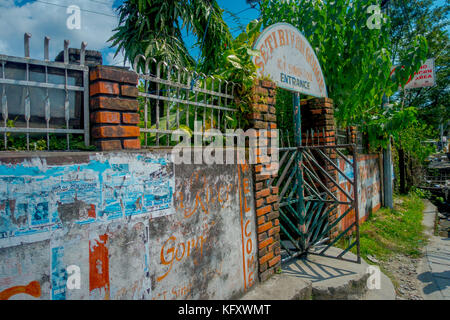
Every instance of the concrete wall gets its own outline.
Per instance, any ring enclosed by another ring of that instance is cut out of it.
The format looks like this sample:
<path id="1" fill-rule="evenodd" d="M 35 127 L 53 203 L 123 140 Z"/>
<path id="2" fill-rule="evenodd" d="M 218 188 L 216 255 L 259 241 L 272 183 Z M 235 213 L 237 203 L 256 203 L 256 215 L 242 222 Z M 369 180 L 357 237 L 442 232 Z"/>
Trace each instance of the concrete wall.
<path id="1" fill-rule="evenodd" d="M 143 152 L 30 154 L 4 154 L 0 159 L 0 299 L 224 299 L 236 296 L 253 285 L 257 277 L 257 255 L 253 186 L 250 167 L 231 165 L 212 166 L 204 165 L 174 165 L 168 151 Z M 67 282 L 76 283 L 76 272 L 67 267 L 73 265 L 80 270 L 80 289 L 68 289 Z"/>
<path id="2" fill-rule="evenodd" d="M 358 186 L 359 214 L 360 220 L 365 221 L 368 217 L 370 213 L 375 212 L 381 207 L 381 180 L 382 178 L 379 163 L 379 154 L 368 154 L 366 155 L 358 155 L 358 169 L 359 173 L 358 178 Z M 349 178 L 354 179 L 353 167 L 342 159 L 339 159 L 339 167 Z M 350 212 L 343 220 L 341 224 L 341 230 L 343 230 L 351 224 L 354 220 L 354 212 Z M 353 192 L 351 184 L 339 173 L 339 182 L 342 187 L 351 194 L 353 194 L 349 192 Z M 346 205 L 339 205 L 339 214 L 343 214 L 348 208 Z M 339 200 L 347 200 L 346 196 L 338 190 Z"/>

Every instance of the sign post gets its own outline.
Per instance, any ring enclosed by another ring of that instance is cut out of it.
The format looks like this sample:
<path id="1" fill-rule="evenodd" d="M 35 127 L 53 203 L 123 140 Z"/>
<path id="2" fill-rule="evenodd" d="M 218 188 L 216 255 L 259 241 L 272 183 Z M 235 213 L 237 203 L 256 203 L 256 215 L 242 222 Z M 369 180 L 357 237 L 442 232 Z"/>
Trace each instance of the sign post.
<path id="1" fill-rule="evenodd" d="M 254 50 L 259 51 L 260 55 L 253 58 L 253 62 L 258 68 L 257 72 L 260 77 L 270 77 L 279 87 L 295 92 L 316 97 L 327 97 L 327 90 L 325 81 L 321 67 L 313 49 L 307 40 L 298 29 L 287 23 L 276 23 L 263 31 L 256 41 L 254 46 Z"/>

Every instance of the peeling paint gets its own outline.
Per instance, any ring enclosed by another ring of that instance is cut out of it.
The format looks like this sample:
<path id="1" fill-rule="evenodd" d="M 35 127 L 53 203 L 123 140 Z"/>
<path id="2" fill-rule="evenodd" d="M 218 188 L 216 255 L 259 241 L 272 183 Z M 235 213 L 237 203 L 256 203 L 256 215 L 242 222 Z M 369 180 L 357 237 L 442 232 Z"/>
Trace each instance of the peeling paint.
<path id="1" fill-rule="evenodd" d="M 153 153 L 93 153 L 78 163 L 72 159 L 68 164 L 47 157 L 27 159 L 11 164 L 0 162 L 0 293 L 18 292 L 11 299 L 225 299 L 251 288 L 257 271 L 254 201 L 250 167 L 239 167 L 235 165 L 173 165 L 169 151 Z M 68 277 L 66 269 L 70 264 L 80 267 L 81 289 L 69 289 L 65 286 Z M 40 295 L 30 295 L 26 286 L 34 281 L 40 285 Z"/>

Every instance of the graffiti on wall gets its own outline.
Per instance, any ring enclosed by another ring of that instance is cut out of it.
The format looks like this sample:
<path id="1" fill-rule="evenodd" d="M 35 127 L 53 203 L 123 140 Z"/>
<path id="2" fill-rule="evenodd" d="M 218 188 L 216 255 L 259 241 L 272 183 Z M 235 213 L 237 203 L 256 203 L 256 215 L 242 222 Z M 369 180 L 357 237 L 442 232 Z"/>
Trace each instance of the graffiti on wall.
<path id="1" fill-rule="evenodd" d="M 152 292 L 152 299 L 222 299 L 227 298 L 251 287 L 254 281 L 256 266 L 255 226 L 253 198 L 249 167 L 228 165 L 224 166 L 203 166 L 183 165 L 177 170 L 175 198 L 174 202 L 176 210 L 176 215 L 155 220 L 151 227 L 154 232 L 150 232 L 151 241 L 150 256 L 159 258 L 151 261 Z M 244 250 L 246 241 L 248 250 Z M 157 236 L 158 233 L 165 236 Z"/>
<path id="2" fill-rule="evenodd" d="M 168 154 L 97 154 L 75 164 L 47 165 L 45 158 L 25 160 L 17 164 L 0 164 L 0 299 L 185 299 L 230 298 L 254 285 L 257 266 L 255 255 L 257 251 L 251 173 L 248 166 L 211 166 L 181 165 L 175 168 Z M 74 279 L 79 279 L 79 286 L 74 289 L 67 284 Z M 78 274 L 71 274 L 69 267 L 74 267 Z"/>
<path id="3" fill-rule="evenodd" d="M 0 248 L 6 246 L 23 242 L 22 237 L 35 235 L 34 240 L 49 238 L 51 231 L 62 227 L 67 223 L 87 224 L 114 220 L 137 215 L 150 214 L 154 217 L 173 213 L 173 201 L 174 177 L 168 168 L 167 158 L 155 158 L 141 155 L 133 159 L 121 156 L 105 158 L 98 154 L 87 163 L 61 166 L 48 166 L 38 159 L 15 165 L 0 165 Z"/>
<path id="4" fill-rule="evenodd" d="M 109 299 L 112 295 L 131 298 L 122 292 L 125 287 L 128 292 L 129 278 L 133 278 L 132 289 L 134 297 L 144 297 L 149 294 L 148 259 L 145 248 L 148 244 L 148 219 L 174 214 L 173 197 L 175 182 L 173 166 L 168 155 L 156 156 L 149 154 L 96 154 L 77 164 L 57 165 L 48 165 L 45 159 L 35 158 L 16 164 L 0 164 L 0 298 L 5 299 L 15 298 L 26 299 L 31 297 L 57 300 L 74 299 Z M 80 266 L 81 276 L 85 280 L 80 290 L 68 290 L 67 285 L 69 276 L 66 269 L 70 265 Z M 125 283 L 117 283 L 113 289 L 110 285 L 110 279 L 120 273 L 125 265 L 129 269 L 136 267 L 139 271 L 125 277 Z M 137 265 L 130 264 L 122 253 L 140 256 Z M 120 270 L 109 267 L 110 259 Z M 117 243 L 123 252 L 116 252 L 114 248 Z M 40 286 L 37 291 L 36 281 Z"/>
<path id="5" fill-rule="evenodd" d="M 370 213 L 377 211 L 381 206 L 381 175 L 379 167 L 379 162 L 378 155 L 358 155 L 358 184 L 359 210 L 360 219 L 366 219 Z M 352 166 L 342 159 L 339 159 L 339 166 L 346 176 L 352 179 L 354 178 L 354 174 Z M 338 174 L 340 186 L 350 194 L 353 192 L 351 183 L 340 174 Z M 354 221 L 354 211 L 352 210 L 342 221 L 341 229 L 344 230 Z M 340 192 L 338 193 L 340 201 L 348 201 L 348 200 L 344 193 Z M 348 209 L 348 205 L 340 205 L 340 214 L 342 214 Z M 349 160 L 353 163 L 353 158 Z"/>

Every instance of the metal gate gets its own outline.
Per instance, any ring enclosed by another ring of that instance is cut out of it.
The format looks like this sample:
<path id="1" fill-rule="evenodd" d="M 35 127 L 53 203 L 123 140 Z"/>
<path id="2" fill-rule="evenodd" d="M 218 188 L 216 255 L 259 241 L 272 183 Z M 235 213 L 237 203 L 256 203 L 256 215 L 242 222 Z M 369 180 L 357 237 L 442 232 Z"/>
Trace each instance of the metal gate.
<path id="1" fill-rule="evenodd" d="M 319 138 L 315 144 L 315 136 L 319 137 L 323 132 L 311 132 L 312 140 L 307 138 L 304 145 L 301 144 L 300 134 L 296 134 L 298 147 L 280 147 L 279 175 L 270 181 L 270 185 L 278 187 L 279 191 L 279 203 L 282 256 L 282 262 L 308 253 L 321 255 L 360 263 L 359 228 L 358 195 L 357 187 L 358 171 L 356 158 L 357 152 L 355 144 L 343 144 L 321 145 Z M 343 250 L 335 255 L 331 255 L 329 249 L 338 243 Z M 356 261 L 344 255 L 356 246 Z M 296 122 L 296 128 L 300 128 L 298 115 Z"/>

